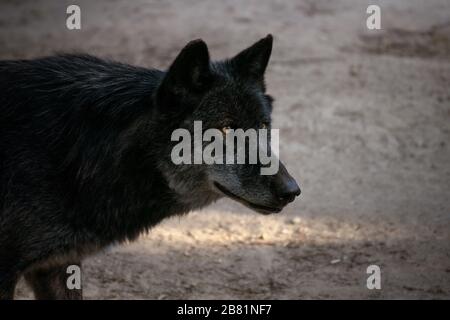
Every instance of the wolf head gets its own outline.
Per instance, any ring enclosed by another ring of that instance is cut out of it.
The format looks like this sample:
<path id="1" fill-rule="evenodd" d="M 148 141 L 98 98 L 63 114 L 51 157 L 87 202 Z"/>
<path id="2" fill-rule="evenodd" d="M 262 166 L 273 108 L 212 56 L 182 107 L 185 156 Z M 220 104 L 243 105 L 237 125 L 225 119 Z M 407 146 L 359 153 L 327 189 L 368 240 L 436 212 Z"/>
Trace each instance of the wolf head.
<path id="1" fill-rule="evenodd" d="M 271 54 L 273 38 L 269 35 L 230 59 L 211 62 L 207 46 L 202 40 L 192 41 L 185 46 L 169 68 L 157 90 L 155 97 L 156 109 L 166 130 L 185 129 L 194 135 L 194 121 L 201 121 L 203 131 L 213 128 L 220 130 L 225 138 L 230 129 L 270 129 L 271 125 L 272 99 L 266 92 L 264 75 Z M 174 164 L 170 157 L 175 142 L 171 141 L 164 152 L 165 156 L 160 162 L 160 166 L 171 187 L 193 208 L 202 206 L 222 196 L 227 196 L 263 214 L 281 211 L 283 207 L 301 193 L 295 180 L 291 177 L 282 163 L 277 163 L 278 172 L 271 175 L 261 175 L 261 169 L 268 164 L 262 164 L 258 155 L 256 163 L 228 163 Z M 270 153 L 270 136 L 263 147 Z M 263 146 L 258 138 L 258 149 Z M 248 150 L 250 141 L 246 140 Z M 204 147 L 209 143 L 202 141 Z"/>

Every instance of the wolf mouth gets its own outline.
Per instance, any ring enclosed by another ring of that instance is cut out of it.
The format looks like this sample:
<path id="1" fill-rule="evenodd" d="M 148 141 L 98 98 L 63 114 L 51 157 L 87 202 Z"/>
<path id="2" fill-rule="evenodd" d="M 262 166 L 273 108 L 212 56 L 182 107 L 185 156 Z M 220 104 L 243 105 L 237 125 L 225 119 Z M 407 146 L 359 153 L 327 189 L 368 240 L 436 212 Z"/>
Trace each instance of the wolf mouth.
<path id="1" fill-rule="evenodd" d="M 215 187 L 225 195 L 233 199 L 258 212 L 265 214 L 275 213 L 279 213 L 282 209 L 283 208 L 277 207 L 271 207 L 253 203 L 243 198 L 236 195 L 217 182 L 214 182 Z"/>

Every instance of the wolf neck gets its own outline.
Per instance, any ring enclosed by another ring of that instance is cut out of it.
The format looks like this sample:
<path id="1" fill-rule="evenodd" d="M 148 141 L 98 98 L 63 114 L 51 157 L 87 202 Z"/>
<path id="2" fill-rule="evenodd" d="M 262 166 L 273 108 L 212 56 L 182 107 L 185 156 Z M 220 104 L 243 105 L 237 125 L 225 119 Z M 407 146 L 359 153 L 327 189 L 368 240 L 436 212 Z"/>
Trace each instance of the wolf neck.
<path id="1" fill-rule="evenodd" d="M 177 215 L 182 215 L 206 206 L 217 200 L 219 196 L 213 193 L 195 179 L 189 180 L 189 177 L 180 178 L 169 175 L 160 168 L 152 164 L 152 160 L 145 164 L 140 164 L 135 161 L 124 156 L 116 165 L 111 167 L 91 180 L 87 180 L 81 197 L 89 199 L 86 203 L 95 203 L 94 207 L 86 207 L 81 204 L 85 201 L 80 201 L 80 210 L 74 213 L 78 218 L 91 220 L 96 234 L 100 232 L 104 233 L 106 239 L 115 241 L 132 240 L 166 218 Z M 109 176 L 117 176 L 111 180 Z"/>

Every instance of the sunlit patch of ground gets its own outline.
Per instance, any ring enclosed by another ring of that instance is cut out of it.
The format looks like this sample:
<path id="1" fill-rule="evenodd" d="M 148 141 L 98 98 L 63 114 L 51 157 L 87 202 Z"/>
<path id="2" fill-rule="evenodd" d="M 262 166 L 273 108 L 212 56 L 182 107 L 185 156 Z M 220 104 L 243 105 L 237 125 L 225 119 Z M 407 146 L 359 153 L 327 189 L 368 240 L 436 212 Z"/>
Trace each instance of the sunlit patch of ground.
<path id="1" fill-rule="evenodd" d="M 406 298 L 444 298 L 450 294 L 450 284 L 441 280 L 450 274 L 450 258 L 448 252 L 442 249 L 449 243 L 449 237 L 440 238 L 435 236 L 437 231 L 424 226 L 400 225 L 391 221 L 371 223 L 361 220 L 352 222 L 330 218 L 304 218 L 297 216 L 264 216 L 226 212 L 207 211 L 193 213 L 187 217 L 171 219 L 133 243 L 115 247 L 102 254 L 92 257 L 85 262 L 84 285 L 86 298 L 164 299 L 229 298 L 241 299 L 260 298 L 284 299 L 291 298 L 394 298 L 400 296 Z M 382 271 L 382 290 L 372 290 L 366 289 L 367 267 L 373 264 L 379 265 Z M 22 298 L 32 298 L 22 282 L 18 290 L 18 296 Z M 434 248 L 427 253 L 425 248 Z M 431 247 L 429 241 L 435 242 Z"/>

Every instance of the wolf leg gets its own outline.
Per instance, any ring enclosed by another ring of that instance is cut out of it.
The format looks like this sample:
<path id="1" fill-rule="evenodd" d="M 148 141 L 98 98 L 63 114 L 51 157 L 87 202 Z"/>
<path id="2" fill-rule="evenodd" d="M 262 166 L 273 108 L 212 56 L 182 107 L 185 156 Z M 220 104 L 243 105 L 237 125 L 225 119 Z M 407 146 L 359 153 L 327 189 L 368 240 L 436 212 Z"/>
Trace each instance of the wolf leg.
<path id="1" fill-rule="evenodd" d="M 82 300 L 82 292 L 81 283 L 79 288 L 72 288 L 68 280 L 71 275 L 67 268 L 70 264 L 61 265 L 33 270 L 25 274 L 25 278 L 27 282 L 32 288 L 36 299 L 43 300 Z M 77 266 L 81 269 L 81 263 L 72 264 Z"/>

